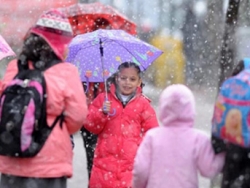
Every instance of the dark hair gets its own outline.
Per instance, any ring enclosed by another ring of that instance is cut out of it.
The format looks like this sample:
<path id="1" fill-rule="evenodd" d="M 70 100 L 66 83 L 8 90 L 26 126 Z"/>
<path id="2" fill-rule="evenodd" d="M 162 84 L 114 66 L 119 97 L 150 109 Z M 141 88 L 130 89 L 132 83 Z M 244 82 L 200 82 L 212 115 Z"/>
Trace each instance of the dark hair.
<path id="1" fill-rule="evenodd" d="M 244 62 L 245 61 L 241 60 L 239 62 L 233 70 L 231 75 L 234 76 L 238 74 L 243 70 L 244 70 Z"/>
<path id="2" fill-rule="evenodd" d="M 115 79 L 118 73 L 116 72 L 114 73 L 110 76 L 107 78 L 106 83 L 107 91 L 110 92 L 110 87 L 112 84 L 116 84 L 116 83 Z"/>
<path id="3" fill-rule="evenodd" d="M 18 59 L 25 68 L 26 66 L 27 68 L 29 59 L 33 64 L 34 67 L 38 69 L 44 69 L 48 63 L 49 63 L 55 60 L 59 61 L 58 57 L 56 55 L 48 43 L 41 37 L 35 34 L 31 33 L 25 38 L 23 45 L 23 47 Z"/>
<path id="4" fill-rule="evenodd" d="M 134 68 L 136 69 L 139 76 L 140 78 L 141 76 L 141 72 L 140 68 L 136 63 L 132 62 L 123 62 L 123 63 L 119 65 L 118 69 L 118 73 L 119 72 L 125 68 L 135 67 Z"/>
<path id="5" fill-rule="evenodd" d="M 123 63 L 119 65 L 118 69 L 118 73 L 125 68 L 129 68 L 132 67 L 136 69 L 139 77 L 141 78 L 142 76 L 142 72 L 138 64 L 137 64 L 133 62 L 123 62 Z M 144 83 L 141 83 L 141 88 L 142 88 L 146 85 Z"/>

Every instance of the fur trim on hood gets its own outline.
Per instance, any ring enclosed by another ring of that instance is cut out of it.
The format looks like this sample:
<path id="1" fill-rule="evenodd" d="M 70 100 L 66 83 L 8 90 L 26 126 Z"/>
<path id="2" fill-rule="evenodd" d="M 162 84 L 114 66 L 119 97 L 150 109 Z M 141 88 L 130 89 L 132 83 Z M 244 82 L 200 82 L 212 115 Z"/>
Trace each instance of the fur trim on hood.
<path id="1" fill-rule="evenodd" d="M 193 125 L 194 120 L 195 116 L 195 103 L 194 96 L 192 92 L 189 88 L 184 85 L 180 84 L 173 84 L 175 85 L 168 86 L 161 94 L 159 102 L 159 118 L 165 127 L 166 126 L 172 125 L 178 123 L 176 124 L 183 122 L 183 123 L 187 122 L 191 123 L 188 125 Z"/>

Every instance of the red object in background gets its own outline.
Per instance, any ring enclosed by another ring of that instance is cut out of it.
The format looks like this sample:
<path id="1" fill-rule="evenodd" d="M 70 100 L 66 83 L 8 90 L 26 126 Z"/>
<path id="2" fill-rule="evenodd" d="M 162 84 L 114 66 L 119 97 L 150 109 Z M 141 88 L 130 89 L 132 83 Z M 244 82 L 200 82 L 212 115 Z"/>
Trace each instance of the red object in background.
<path id="1" fill-rule="evenodd" d="M 114 8 L 108 5 L 105 5 L 99 2 L 95 2 L 97 3 L 92 3 L 86 4 L 82 3 L 78 3 L 67 7 L 61 8 L 59 10 L 66 14 L 73 28 L 73 33 L 74 31 L 75 35 L 89 32 L 96 30 L 95 25 L 95 20 L 99 18 L 103 18 L 107 20 L 110 24 L 111 28 L 109 29 L 120 29 L 125 31 L 132 35 L 136 35 L 137 33 L 136 28 L 136 24 L 128 19 L 125 15 L 122 14 Z"/>
<path id="2" fill-rule="evenodd" d="M 102 3 L 97 2 L 95 3 L 91 3 L 87 4 L 83 3 L 78 3 L 65 7 L 57 9 L 65 14 L 68 18 L 73 30 L 74 35 L 88 33 L 97 30 L 98 28 L 107 29 L 120 29 L 125 31 L 132 35 L 137 35 L 137 27 L 135 23 L 131 21 L 124 15 L 111 6 L 102 4 Z M 105 91 L 105 86 L 104 82 L 98 83 L 89 82 L 86 93 L 89 103 L 100 93 Z M 86 76 L 91 76 L 93 72 L 89 71 Z M 107 20 L 110 23 L 103 23 L 103 19 Z M 102 74 L 108 74 L 105 70 Z M 108 24 L 110 28 L 105 28 Z M 102 21 L 97 22 L 98 18 Z"/>
<path id="3" fill-rule="evenodd" d="M 75 0 L 59 0 L 55 1 L 51 0 L 40 0 L 42 1 L 34 0 L 1 0 L 0 11 L 0 33 L 6 40 L 11 47 L 16 50 L 21 47 L 22 42 L 25 35 L 28 30 L 32 25 L 36 23 L 36 21 L 42 13 L 42 12 L 51 8 L 55 8 L 67 6 L 75 4 L 79 1 Z"/>
<path id="4" fill-rule="evenodd" d="M 88 101 L 87 100 L 88 104 L 88 105 L 95 99 L 97 95 L 105 91 L 105 84 L 103 82 L 99 83 L 93 82 L 89 82 L 91 83 L 87 83 L 89 84 L 88 89 L 86 92 L 85 90 L 86 94 Z"/>

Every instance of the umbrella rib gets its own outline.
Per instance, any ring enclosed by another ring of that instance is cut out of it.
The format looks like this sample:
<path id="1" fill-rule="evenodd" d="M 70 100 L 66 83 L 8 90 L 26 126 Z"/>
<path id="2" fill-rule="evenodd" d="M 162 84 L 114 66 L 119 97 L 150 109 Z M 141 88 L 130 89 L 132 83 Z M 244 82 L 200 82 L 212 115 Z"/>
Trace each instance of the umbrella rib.
<path id="1" fill-rule="evenodd" d="M 89 48 L 94 46 L 99 45 L 99 42 L 95 44 L 90 44 L 94 41 L 90 41 L 87 43 L 91 43 L 87 46 L 86 44 L 85 47 L 82 47 L 81 45 L 81 50 L 84 49 Z"/>

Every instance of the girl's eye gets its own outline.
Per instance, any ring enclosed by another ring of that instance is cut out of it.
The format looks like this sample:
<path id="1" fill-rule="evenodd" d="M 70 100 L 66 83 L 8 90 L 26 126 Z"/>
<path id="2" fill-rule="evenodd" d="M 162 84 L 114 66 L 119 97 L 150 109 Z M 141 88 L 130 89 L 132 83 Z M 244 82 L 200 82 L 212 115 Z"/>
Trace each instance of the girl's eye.
<path id="1" fill-rule="evenodd" d="M 124 81 L 125 80 L 127 80 L 127 77 L 120 77 L 120 79 Z"/>
<path id="2" fill-rule="evenodd" d="M 131 82 L 134 82 L 138 79 L 134 78 L 124 77 L 120 77 L 120 80 L 123 81 L 127 81 L 127 80 Z"/>

